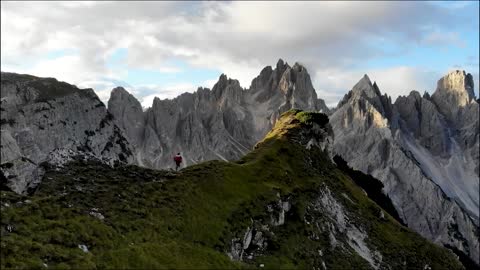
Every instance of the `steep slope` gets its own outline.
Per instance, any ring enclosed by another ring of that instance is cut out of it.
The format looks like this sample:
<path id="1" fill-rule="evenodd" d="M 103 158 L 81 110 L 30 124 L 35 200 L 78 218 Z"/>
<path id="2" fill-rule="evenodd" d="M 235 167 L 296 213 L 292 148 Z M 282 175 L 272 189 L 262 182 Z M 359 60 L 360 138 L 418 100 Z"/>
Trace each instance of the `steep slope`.
<path id="1" fill-rule="evenodd" d="M 131 153 L 128 141 L 123 137 L 122 132 L 112 121 L 113 117 L 98 98 L 92 89 L 79 89 L 72 85 L 49 78 L 40 78 L 28 75 L 1 72 L 1 102 L 0 106 L 1 118 L 1 173 L 7 186 L 16 192 L 21 193 L 35 188 L 42 176 L 44 171 L 40 164 L 45 161 L 61 163 L 73 155 L 83 154 L 112 164 L 116 162 L 132 162 Z"/>
<path id="2" fill-rule="evenodd" d="M 332 163 L 327 153 L 332 139 L 332 131 L 324 114 L 291 111 L 284 114 L 264 140 L 255 146 L 255 150 L 236 162 L 211 161 L 189 167 L 178 173 L 151 170 L 133 166 L 120 167 L 115 170 L 98 163 L 81 161 L 71 163 L 61 171 L 50 170 L 34 196 L 25 197 L 6 192 L 1 192 L 1 267 L 20 267 L 143 268 L 250 268 L 261 267 L 271 269 L 289 268 L 354 269 L 388 268 L 427 269 L 462 269 L 452 252 L 428 242 L 417 234 L 402 226 L 366 196 L 364 192 Z"/>
<path id="3" fill-rule="evenodd" d="M 167 168 L 172 166 L 172 156 L 178 152 L 182 152 L 185 166 L 212 159 L 227 160 L 234 160 L 246 154 L 258 140 L 262 139 L 271 128 L 281 113 L 293 108 L 329 112 L 323 100 L 317 98 L 308 73 L 304 67 L 297 63 L 292 68 L 280 58 L 274 70 L 269 66 L 263 69 L 259 76 L 253 80 L 249 90 L 243 89 L 237 80 L 229 79 L 223 73 L 212 89 L 200 88 L 194 93 L 185 93 L 171 100 L 161 100 L 156 98 L 151 107 L 145 113 L 141 113 L 140 103 L 123 89 L 113 89 L 109 103 L 109 111 L 113 114 L 118 125 L 124 129 L 126 134 L 133 139 L 137 164 L 153 168 Z"/>
<path id="4" fill-rule="evenodd" d="M 114 116 L 118 121 L 114 121 L 121 125 L 119 127 L 127 132 L 125 135 L 128 140 L 134 147 L 141 145 L 141 140 L 143 136 L 143 132 L 145 125 L 145 120 L 143 116 L 143 112 L 141 104 L 136 100 L 134 96 L 128 93 L 125 89 L 121 87 L 117 87 L 112 90 L 111 97 L 108 102 L 108 106 L 109 110 Z"/>
<path id="5" fill-rule="evenodd" d="M 453 125 L 448 116 L 443 114 L 439 106 L 446 106 L 438 103 L 427 94 L 422 97 L 416 92 L 412 92 L 408 97 L 399 97 L 393 105 L 388 97 L 382 96 L 377 86 L 365 76 L 342 100 L 331 117 L 331 121 L 335 136 L 334 152 L 343 157 L 351 167 L 373 176 L 383 182 L 385 192 L 391 199 L 401 218 L 408 226 L 427 238 L 437 243 L 451 246 L 465 253 L 478 263 L 479 252 L 478 201 L 478 177 L 474 171 L 479 169 L 474 160 L 478 154 L 478 118 L 470 114 L 467 118 L 472 121 L 465 125 L 461 124 Z M 438 89 L 434 96 L 445 89 L 443 81 L 450 81 L 449 77 L 462 73 L 455 72 L 440 80 Z M 478 111 L 478 103 L 471 99 L 465 106 L 471 112 Z M 460 114 L 465 109 L 451 109 Z M 465 81 L 457 78 L 453 81 Z M 463 137 L 469 137 L 464 143 Z M 464 144 L 463 150 L 458 144 Z M 453 103 L 447 106 L 455 107 Z M 471 149 L 476 145 L 477 150 Z M 452 87 L 457 90 L 461 87 Z"/>
<path id="6" fill-rule="evenodd" d="M 323 100 L 318 99 L 309 75 L 305 67 L 296 62 L 292 68 L 281 59 L 277 63 L 276 68 L 272 70 L 270 66 L 265 67 L 257 77 L 253 79 L 249 91 L 248 89 L 247 104 L 254 117 L 254 137 L 256 141 L 261 140 L 265 135 L 274 125 L 279 116 L 284 112 L 290 109 L 294 108 L 306 110 L 313 110 L 328 113 L 329 111 Z"/>

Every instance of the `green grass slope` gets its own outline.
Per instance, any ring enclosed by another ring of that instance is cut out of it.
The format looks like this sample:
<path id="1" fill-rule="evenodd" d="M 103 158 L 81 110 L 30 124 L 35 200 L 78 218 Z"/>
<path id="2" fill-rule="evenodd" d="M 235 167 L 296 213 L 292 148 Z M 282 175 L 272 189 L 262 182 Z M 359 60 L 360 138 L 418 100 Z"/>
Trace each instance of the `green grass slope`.
<path id="1" fill-rule="evenodd" d="M 362 228 L 368 236 L 366 244 L 380 253 L 382 258 L 378 263 L 379 268 L 402 269 L 422 269 L 426 266 L 436 269 L 462 269 L 451 252 L 426 241 L 417 234 L 402 226 L 387 214 L 383 218 L 378 215 L 382 210 L 347 176 L 336 167 L 319 147 L 306 148 L 302 143 L 315 127 L 327 125 L 328 118 L 320 114 L 290 111 L 283 115 L 274 128 L 253 151 L 237 162 L 211 161 L 189 167 L 179 172 L 158 171 L 132 166 L 113 168 L 97 163 L 77 161 L 60 170 L 49 169 L 35 195 L 29 197 L 21 196 L 5 191 L 1 192 L 1 223 L 0 268 L 103 268 L 118 269 L 125 268 L 150 269 L 175 268 L 180 269 L 205 268 L 262 268 L 266 269 L 321 268 L 323 264 L 329 269 L 368 269 L 373 267 L 345 242 L 346 236 L 336 236 L 338 244 L 333 245 L 329 231 L 321 228 L 323 224 L 336 224 L 321 208 L 312 212 L 315 202 L 321 197 L 320 190 L 327 188 L 342 206 L 349 217 L 348 222 Z M 227 255 L 238 242 L 245 242 L 251 228 L 256 230 L 255 238 L 245 251 L 241 260 L 233 260 Z M 291 207 L 284 214 L 285 222 L 275 226 L 272 217 L 279 213 L 275 208 L 279 201 L 288 201 Z M 86 245 L 88 252 L 83 251 L 78 245 Z M 256 237 L 261 230 L 262 242 Z"/>

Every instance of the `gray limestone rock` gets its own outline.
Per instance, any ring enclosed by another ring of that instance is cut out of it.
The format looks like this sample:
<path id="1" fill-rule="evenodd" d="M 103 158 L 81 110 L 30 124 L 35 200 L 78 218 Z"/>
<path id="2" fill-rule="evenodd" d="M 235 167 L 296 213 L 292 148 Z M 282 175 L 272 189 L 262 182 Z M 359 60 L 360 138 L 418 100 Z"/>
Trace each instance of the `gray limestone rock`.
<path id="1" fill-rule="evenodd" d="M 436 90 L 432 97 L 433 102 L 437 105 L 440 112 L 447 117 L 448 120 L 452 122 L 461 121 L 458 117 L 461 110 L 466 106 L 475 101 L 474 86 L 472 74 L 466 74 L 465 71 L 456 70 L 449 73 L 438 81 Z"/>
<path id="2" fill-rule="evenodd" d="M 174 168 L 172 157 L 179 151 L 183 157 L 183 167 L 203 161 L 215 159 L 224 160 L 235 160 L 249 152 L 257 141 L 261 140 L 272 127 L 280 114 L 292 108 L 329 112 L 323 100 L 317 98 L 308 73 L 305 68 L 298 63 L 291 67 L 280 59 L 274 70 L 269 66 L 263 69 L 259 76 L 252 81 L 251 87 L 247 90 L 242 88 L 237 80 L 229 79 L 223 73 L 212 89 L 200 88 L 195 93 L 185 93 L 171 100 L 162 100 L 155 98 L 152 106 L 142 113 L 140 103 L 122 88 L 117 88 L 112 91 L 108 109 L 114 116 L 116 125 L 122 128 L 134 147 L 134 155 L 137 164 L 154 168 Z"/>
<path id="3" fill-rule="evenodd" d="M 333 133 L 326 130 L 313 134 L 300 134 L 298 138 L 307 149 L 314 146 L 340 155 L 354 168 L 381 180 L 398 213 L 408 226 L 434 242 L 453 246 L 468 255 L 478 263 L 479 199 L 479 105 L 474 94 L 472 76 L 462 71 L 453 71 L 438 81 L 437 89 L 432 96 L 412 91 L 407 97 L 399 97 L 393 104 L 389 96 L 381 94 L 379 87 L 365 75 L 345 96 L 335 109 L 330 111 L 316 94 L 307 70 L 297 63 L 292 67 L 280 59 L 274 68 L 267 65 L 253 81 L 248 89 L 242 88 L 238 82 L 222 74 L 212 89 L 200 88 L 195 93 L 186 93 L 170 100 L 155 99 L 151 107 L 144 111 L 138 101 L 123 88 L 116 88 L 112 91 L 107 110 L 91 89 L 79 89 L 71 85 L 51 79 L 2 72 L 1 85 L 1 156 L 0 169 L 10 188 L 20 193 L 36 188 L 43 174 L 41 163 L 47 161 L 60 166 L 79 155 L 86 159 L 94 158 L 110 164 L 118 162 L 132 163 L 151 168 L 173 168 L 173 155 L 180 151 L 184 159 L 182 167 L 213 159 L 234 160 L 246 154 L 273 126 L 282 113 L 293 108 L 319 111 L 329 114 Z M 267 231 L 248 228 L 244 239 L 232 239 L 230 257 L 242 259 L 244 248 L 253 245 L 261 247 Z M 375 267 L 380 259 L 373 250 L 365 249 L 362 231 L 352 230 L 347 236 L 352 239 L 350 246 Z M 274 224 L 283 224 L 288 205 L 282 205 Z M 341 243 L 333 230 L 330 237 L 333 246 Z M 325 207 L 333 203 L 327 201 L 319 201 Z"/>
<path id="4" fill-rule="evenodd" d="M 478 263 L 479 248 L 478 237 L 478 178 L 475 173 L 478 168 L 474 161 L 474 156 L 459 145 L 462 141 L 462 132 L 454 132 L 456 128 L 444 113 L 463 111 L 452 109 L 442 109 L 427 96 L 421 97 L 415 90 L 407 97 L 399 97 L 393 105 L 386 96 L 381 96 L 377 86 L 371 83 L 365 76 L 344 98 L 331 116 L 330 121 L 334 131 L 334 152 L 342 156 L 350 166 L 365 173 L 370 174 L 383 182 L 385 192 L 392 200 L 400 216 L 408 226 L 434 242 L 454 246 L 467 254 Z M 463 83 L 469 79 L 456 78 L 439 80 L 439 88 L 433 96 L 438 96 L 437 91 L 456 91 L 452 96 L 456 98 L 466 106 L 478 107 L 478 103 L 473 104 L 467 91 L 468 87 L 463 88 L 466 93 L 460 93 L 460 87 L 452 87 L 450 81 Z M 469 128 L 478 124 L 478 115 L 464 133 L 468 137 L 466 145 L 478 145 L 478 129 Z M 456 106 L 456 102 L 447 106 Z M 448 97 L 450 93 L 442 93 Z"/>
<path id="5" fill-rule="evenodd" d="M 109 110 L 115 117 L 115 122 L 121 128 L 127 132 L 125 135 L 129 142 L 135 146 L 140 145 L 143 137 L 144 127 L 144 120 L 143 111 L 140 103 L 134 96 L 129 93 L 122 87 L 117 87 L 112 90 L 110 98 L 108 102 L 108 106 Z"/>
<path id="6" fill-rule="evenodd" d="M 118 162 L 132 162 L 131 151 L 128 141 L 124 138 L 123 133 L 113 122 L 113 117 L 98 98 L 92 89 L 79 89 L 72 85 L 49 78 L 39 78 L 32 76 L 1 72 L 1 127 L 2 145 L 1 171 L 8 179 L 8 184 L 11 189 L 19 193 L 24 193 L 30 188 L 34 189 L 41 179 L 43 171 L 40 165 L 44 161 L 48 162 L 52 152 L 62 149 L 70 149 L 81 152 L 90 153 L 111 164 Z"/>

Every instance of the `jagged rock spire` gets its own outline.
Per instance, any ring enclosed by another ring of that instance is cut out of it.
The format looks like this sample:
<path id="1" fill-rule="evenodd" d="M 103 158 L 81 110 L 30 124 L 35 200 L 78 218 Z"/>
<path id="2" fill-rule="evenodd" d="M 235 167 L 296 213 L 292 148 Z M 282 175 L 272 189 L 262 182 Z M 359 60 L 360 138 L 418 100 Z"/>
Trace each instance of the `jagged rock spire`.
<path id="1" fill-rule="evenodd" d="M 446 116 L 448 120 L 452 122 L 452 123 L 460 121 L 464 118 L 460 112 L 466 107 L 475 101 L 474 84 L 472 75 L 462 70 L 456 70 L 450 72 L 439 80 L 437 84 L 437 88 L 432 97 L 440 112 Z"/>

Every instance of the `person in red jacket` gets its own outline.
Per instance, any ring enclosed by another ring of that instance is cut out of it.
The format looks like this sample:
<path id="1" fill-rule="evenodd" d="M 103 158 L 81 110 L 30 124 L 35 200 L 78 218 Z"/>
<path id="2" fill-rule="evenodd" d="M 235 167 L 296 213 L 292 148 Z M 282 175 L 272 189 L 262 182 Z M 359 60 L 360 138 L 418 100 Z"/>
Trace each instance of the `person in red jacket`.
<path id="1" fill-rule="evenodd" d="M 176 170 L 177 172 L 179 167 L 180 167 L 182 160 L 182 155 L 181 157 L 180 153 L 176 153 L 178 154 L 173 157 L 175 158 L 173 158 L 176 165 Z"/>

